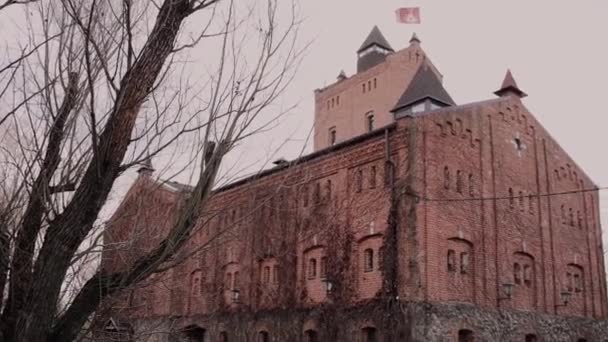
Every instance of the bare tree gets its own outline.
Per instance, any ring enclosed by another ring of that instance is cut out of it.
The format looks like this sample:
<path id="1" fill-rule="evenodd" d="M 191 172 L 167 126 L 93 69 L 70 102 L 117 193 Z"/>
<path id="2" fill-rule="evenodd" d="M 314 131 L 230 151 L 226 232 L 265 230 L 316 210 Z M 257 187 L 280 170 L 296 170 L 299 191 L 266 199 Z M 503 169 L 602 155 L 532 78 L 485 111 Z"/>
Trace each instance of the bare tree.
<path id="1" fill-rule="evenodd" d="M 263 129 L 285 111 L 271 107 L 286 89 L 296 71 L 302 52 L 297 43 L 298 24 L 295 3 L 288 3 L 289 17 L 279 16 L 279 1 L 189 0 L 139 1 L 97 0 L 83 2 L 74 0 L 47 0 L 28 5 L 27 10 L 37 14 L 28 18 L 26 39 L 32 47 L 26 49 L 5 69 L 11 76 L 5 86 L 13 90 L 10 99 L 7 91 L 0 93 L 0 102 L 12 109 L 0 115 L 1 169 L 7 182 L 1 184 L 0 211 L 0 290 L 8 289 L 2 299 L 1 337 L 8 341 L 71 341 L 77 338 L 88 319 L 106 297 L 140 282 L 175 255 L 187 240 L 215 184 L 222 159 L 240 142 Z M 104 227 L 99 221 L 100 211 L 107 201 L 117 178 L 128 170 L 165 151 L 169 151 L 184 143 L 192 148 L 186 165 L 195 170 L 196 185 L 180 206 L 177 219 L 159 243 L 124 270 L 110 272 L 104 269 L 90 270 L 91 260 L 98 254 Z M 202 81 L 188 78 L 186 60 L 195 47 L 202 51 L 207 75 Z M 77 282 L 85 271 L 92 274 L 83 284 Z M 3 7 L 24 1 L 8 1 Z M 271 108 L 273 115 L 265 114 Z"/>

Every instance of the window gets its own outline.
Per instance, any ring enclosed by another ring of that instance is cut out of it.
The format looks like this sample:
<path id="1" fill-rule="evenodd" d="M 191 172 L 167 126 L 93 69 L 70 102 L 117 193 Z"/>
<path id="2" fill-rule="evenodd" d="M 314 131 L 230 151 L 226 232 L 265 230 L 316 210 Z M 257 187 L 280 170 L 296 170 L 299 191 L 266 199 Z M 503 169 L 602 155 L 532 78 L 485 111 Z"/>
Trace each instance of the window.
<path id="1" fill-rule="evenodd" d="M 455 258 L 455 251 L 451 249 L 449 249 L 447 255 L 447 267 L 449 272 L 454 272 L 456 271 Z"/>
<path id="2" fill-rule="evenodd" d="M 556 168 L 554 171 L 556 180 L 560 181 L 558 180 L 560 180 L 560 175 L 558 170 Z"/>
<path id="3" fill-rule="evenodd" d="M 470 197 L 474 197 L 474 184 L 473 175 L 471 174 L 470 173 L 468 178 L 469 186 L 469 195 Z"/>
<path id="4" fill-rule="evenodd" d="M 233 280 L 233 289 L 238 289 L 239 287 L 239 273 L 238 271 L 234 273 Z"/>
<path id="5" fill-rule="evenodd" d="M 232 284 L 232 273 L 228 272 L 229 273 L 226 273 L 225 283 L 225 287 L 226 289 L 230 289 Z"/>
<path id="6" fill-rule="evenodd" d="M 576 293 L 578 293 L 582 292 L 582 288 L 581 279 L 579 274 L 575 274 L 573 275 L 574 281 L 574 289 Z"/>
<path id="7" fill-rule="evenodd" d="M 448 166 L 445 166 L 444 169 L 444 187 L 445 189 L 449 189 L 450 187 L 450 172 Z"/>
<path id="8" fill-rule="evenodd" d="M 573 288 L 573 284 L 572 275 L 570 272 L 567 272 L 566 275 L 567 286 L 567 290 L 568 292 L 572 292 Z"/>
<path id="9" fill-rule="evenodd" d="M 274 284 L 278 283 L 278 276 L 279 278 L 278 271 L 278 265 L 274 265 L 273 268 L 273 273 L 272 280 Z"/>
<path id="10" fill-rule="evenodd" d="M 337 128 L 333 127 L 329 129 L 329 144 L 331 145 L 335 145 L 336 141 L 336 129 Z"/>
<path id="11" fill-rule="evenodd" d="M 316 331 L 311 329 L 305 331 L 305 341 L 308 342 L 317 342 L 318 340 L 318 335 Z"/>
<path id="12" fill-rule="evenodd" d="M 523 270 L 523 274 L 524 284 L 529 287 L 532 285 L 532 276 L 533 278 L 532 271 L 532 267 L 529 265 L 524 265 Z"/>
<path id="13" fill-rule="evenodd" d="M 228 337 L 227 332 L 220 332 L 219 337 L 219 341 L 222 342 L 228 342 Z"/>
<path id="14" fill-rule="evenodd" d="M 270 337 L 268 332 L 263 330 L 258 332 L 258 342 L 268 342 L 270 341 Z"/>
<path id="15" fill-rule="evenodd" d="M 369 179 L 370 184 L 370 188 L 375 188 L 376 186 L 376 166 L 371 166 L 370 171 L 370 181 Z"/>
<path id="16" fill-rule="evenodd" d="M 321 198 L 320 195 L 321 190 L 321 186 L 319 182 L 316 182 L 313 194 L 313 201 L 318 204 L 319 203 Z"/>
<path id="17" fill-rule="evenodd" d="M 519 203 L 520 209 L 523 209 L 524 207 L 524 199 L 523 192 L 521 191 L 519 191 Z"/>
<path id="18" fill-rule="evenodd" d="M 270 268 L 269 266 L 265 266 L 264 268 L 263 275 L 263 283 L 269 283 L 270 279 Z"/>
<path id="19" fill-rule="evenodd" d="M 582 228 L 582 219 L 580 211 L 577 211 L 577 224 L 578 228 Z"/>
<path id="20" fill-rule="evenodd" d="M 571 208 L 569 208 L 569 224 L 570 226 L 574 226 L 574 218 L 573 209 Z"/>
<path id="21" fill-rule="evenodd" d="M 366 91 L 366 86 L 364 82 L 362 85 L 362 92 L 365 93 Z"/>
<path id="22" fill-rule="evenodd" d="M 371 85 L 371 80 L 369 80 L 368 83 L 368 89 L 371 90 L 372 88 L 371 89 L 372 83 Z"/>
<path id="23" fill-rule="evenodd" d="M 513 189 L 511 188 L 508 189 L 509 197 L 509 203 L 512 208 L 514 206 L 514 202 Z"/>
<path id="24" fill-rule="evenodd" d="M 474 340 L 474 335 L 472 331 L 467 329 L 463 329 L 458 331 L 458 342 L 473 342 Z"/>
<path id="25" fill-rule="evenodd" d="M 362 333 L 363 341 L 366 342 L 376 342 L 377 340 L 376 328 L 372 327 L 367 327 L 362 329 Z"/>
<path id="26" fill-rule="evenodd" d="M 469 254 L 465 252 L 461 252 L 463 253 L 460 253 L 460 260 L 461 264 L 460 265 L 460 273 L 465 274 L 467 274 L 469 271 Z"/>
<path id="27" fill-rule="evenodd" d="M 369 272 L 373 271 L 374 263 L 374 254 L 373 249 L 372 249 L 367 248 L 364 252 L 364 270 L 365 272 Z"/>
<path id="28" fill-rule="evenodd" d="M 340 96 L 337 96 L 336 99 L 336 105 L 338 106 L 340 103 Z"/>
<path id="29" fill-rule="evenodd" d="M 328 179 L 326 182 L 326 196 L 329 200 L 331 198 L 332 188 L 332 181 Z"/>
<path id="30" fill-rule="evenodd" d="M 462 177 L 462 172 L 459 170 L 457 170 L 456 190 L 458 193 L 462 193 L 463 182 Z"/>
<path id="31" fill-rule="evenodd" d="M 366 113 L 366 128 L 368 132 L 370 132 L 374 130 L 374 113 L 373 111 Z"/>
<path id="32" fill-rule="evenodd" d="M 527 334 L 525 337 L 525 342 L 537 342 L 538 340 L 536 335 L 532 334 Z"/>
<path id="33" fill-rule="evenodd" d="M 375 77 L 373 80 L 373 86 L 375 90 L 377 87 L 377 80 Z"/>
<path id="34" fill-rule="evenodd" d="M 309 196 L 308 185 L 304 185 L 302 193 L 303 197 L 303 206 L 306 207 L 308 206 L 309 198 Z"/>
<path id="35" fill-rule="evenodd" d="M 320 262 L 320 277 L 322 278 L 326 278 L 327 272 L 327 257 L 323 256 L 325 257 L 321 257 Z"/>
<path id="36" fill-rule="evenodd" d="M 521 284 L 521 268 L 519 263 L 514 263 L 514 269 L 513 267 L 514 277 L 514 283 L 518 285 Z"/>
<path id="37" fill-rule="evenodd" d="M 565 209 L 565 205 L 562 204 L 560 208 L 562 220 L 562 222 L 564 225 L 567 224 L 567 219 Z"/>
<path id="38" fill-rule="evenodd" d="M 356 191 L 358 192 L 362 191 L 363 185 L 363 173 L 361 169 L 358 169 L 356 175 Z"/>
<path id="39" fill-rule="evenodd" d="M 316 271 L 316 269 L 317 263 L 315 258 L 310 258 L 308 264 L 308 278 L 310 279 L 314 279 L 316 276 L 317 269 Z"/>

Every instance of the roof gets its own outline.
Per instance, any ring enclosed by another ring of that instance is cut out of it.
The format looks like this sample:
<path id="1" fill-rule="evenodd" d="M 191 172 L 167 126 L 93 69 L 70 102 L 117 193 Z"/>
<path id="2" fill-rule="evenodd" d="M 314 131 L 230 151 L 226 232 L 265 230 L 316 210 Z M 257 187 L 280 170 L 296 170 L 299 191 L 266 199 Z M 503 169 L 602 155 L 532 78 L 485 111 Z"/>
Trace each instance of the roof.
<path id="1" fill-rule="evenodd" d="M 404 92 L 391 112 L 394 112 L 402 108 L 420 101 L 429 98 L 447 105 L 455 105 L 454 101 L 445 89 L 437 75 L 432 70 L 427 64 L 422 64 Z"/>
<path id="2" fill-rule="evenodd" d="M 395 52 L 391 46 L 382 33 L 378 27 L 379 26 L 375 26 L 370 33 L 357 52 L 359 53 L 374 45 L 377 45 L 390 51 Z"/>
<path id="3" fill-rule="evenodd" d="M 527 95 L 526 93 L 519 89 L 519 88 L 510 70 L 507 70 L 507 72 L 504 79 L 500 89 L 495 92 L 494 93 L 499 96 L 503 96 L 505 94 L 509 92 L 514 92 L 517 96 L 522 97 L 526 97 Z"/>

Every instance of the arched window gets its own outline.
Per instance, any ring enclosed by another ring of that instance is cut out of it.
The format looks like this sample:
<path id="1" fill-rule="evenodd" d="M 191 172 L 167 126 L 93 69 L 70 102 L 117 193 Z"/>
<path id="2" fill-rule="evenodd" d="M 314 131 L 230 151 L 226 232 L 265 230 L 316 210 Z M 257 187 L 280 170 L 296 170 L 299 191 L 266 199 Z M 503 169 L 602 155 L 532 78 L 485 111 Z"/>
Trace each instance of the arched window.
<path id="1" fill-rule="evenodd" d="M 377 332 L 376 328 L 372 327 L 366 327 L 362 329 L 362 337 L 364 342 L 376 342 L 377 340 Z"/>
<path id="2" fill-rule="evenodd" d="M 232 273 L 228 272 L 227 271 L 225 278 L 225 287 L 226 289 L 230 289 L 232 285 Z"/>
<path id="3" fill-rule="evenodd" d="M 529 287 L 530 286 L 532 285 L 532 267 L 529 265 L 524 265 L 523 270 L 523 280 L 525 285 Z"/>
<path id="4" fill-rule="evenodd" d="M 474 340 L 474 335 L 472 331 L 467 329 L 462 329 L 458 331 L 458 342 L 473 342 Z"/>
<path id="5" fill-rule="evenodd" d="M 268 332 L 263 330 L 258 332 L 258 342 L 268 342 L 270 341 L 270 337 Z"/>
<path id="6" fill-rule="evenodd" d="M 521 284 L 521 268 L 519 263 L 514 263 L 513 273 L 514 279 L 515 284 Z"/>
<path id="7" fill-rule="evenodd" d="M 469 253 L 465 252 L 461 252 L 463 253 L 460 253 L 460 273 L 463 274 L 468 274 L 469 272 Z"/>
<path id="8" fill-rule="evenodd" d="M 569 208 L 569 224 L 570 226 L 574 226 L 574 218 L 573 209 L 571 208 Z"/>
<path id="9" fill-rule="evenodd" d="M 337 140 L 337 132 L 335 127 L 333 127 L 329 129 L 329 145 L 335 145 Z"/>
<path id="10" fill-rule="evenodd" d="M 444 169 L 444 187 L 445 189 L 449 189 L 450 187 L 450 172 L 448 166 L 445 166 Z"/>
<path id="11" fill-rule="evenodd" d="M 375 112 L 371 111 L 365 114 L 367 115 L 365 117 L 366 121 L 366 128 L 367 132 L 369 132 L 373 131 L 375 127 L 375 122 L 374 113 Z"/>
<path id="12" fill-rule="evenodd" d="M 356 191 L 358 192 L 362 191 L 363 185 L 363 172 L 360 168 L 356 173 Z"/>
<path id="13" fill-rule="evenodd" d="M 236 271 L 233 276 L 233 289 L 238 289 L 239 287 L 239 273 L 240 272 Z"/>
<path id="14" fill-rule="evenodd" d="M 269 283 L 270 279 L 270 266 L 266 266 L 264 267 L 263 276 L 263 283 Z"/>
<path id="15" fill-rule="evenodd" d="M 376 166 L 374 165 L 372 165 L 370 169 L 370 177 L 369 181 L 370 185 L 370 188 L 375 188 L 376 186 Z"/>
<path id="16" fill-rule="evenodd" d="M 327 257 L 323 256 L 320 260 L 320 277 L 322 278 L 326 278 L 327 272 Z"/>
<path id="17" fill-rule="evenodd" d="M 310 258 L 308 264 L 308 277 L 309 279 L 313 279 L 316 277 L 317 271 L 317 263 L 315 258 Z"/>
<path id="18" fill-rule="evenodd" d="M 278 265 L 274 265 L 273 268 L 273 273 L 272 280 L 274 284 L 278 283 L 278 276 L 279 278 L 278 271 Z"/>
<path id="19" fill-rule="evenodd" d="M 317 342 L 318 340 L 318 334 L 315 330 L 309 329 L 310 330 L 306 330 L 304 336 L 305 334 L 305 341 L 308 342 Z"/>
<path id="20" fill-rule="evenodd" d="M 455 257 L 455 251 L 451 249 L 449 249 L 447 255 L 447 267 L 449 272 L 454 272 L 456 271 L 456 267 L 455 262 L 456 262 Z"/>
<path id="21" fill-rule="evenodd" d="M 374 253 L 373 249 L 369 248 L 364 250 L 364 270 L 365 272 L 369 272 L 373 271 L 374 263 Z"/>

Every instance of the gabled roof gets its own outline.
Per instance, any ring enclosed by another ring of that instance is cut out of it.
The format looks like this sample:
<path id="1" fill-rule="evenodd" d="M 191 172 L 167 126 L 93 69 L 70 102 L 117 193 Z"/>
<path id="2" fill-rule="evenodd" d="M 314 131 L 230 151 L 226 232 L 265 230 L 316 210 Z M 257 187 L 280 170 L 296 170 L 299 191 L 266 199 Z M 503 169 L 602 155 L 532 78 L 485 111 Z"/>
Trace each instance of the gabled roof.
<path id="1" fill-rule="evenodd" d="M 405 107 L 416 103 L 422 100 L 429 98 L 449 106 L 456 105 L 454 101 L 445 89 L 437 75 L 432 70 L 428 65 L 422 64 L 406 89 L 391 112 L 394 112 Z"/>
<path id="2" fill-rule="evenodd" d="M 377 45 L 390 51 L 394 52 L 394 50 L 381 32 L 378 26 L 374 26 L 374 27 L 370 33 L 357 52 L 359 53 L 374 45 Z"/>

